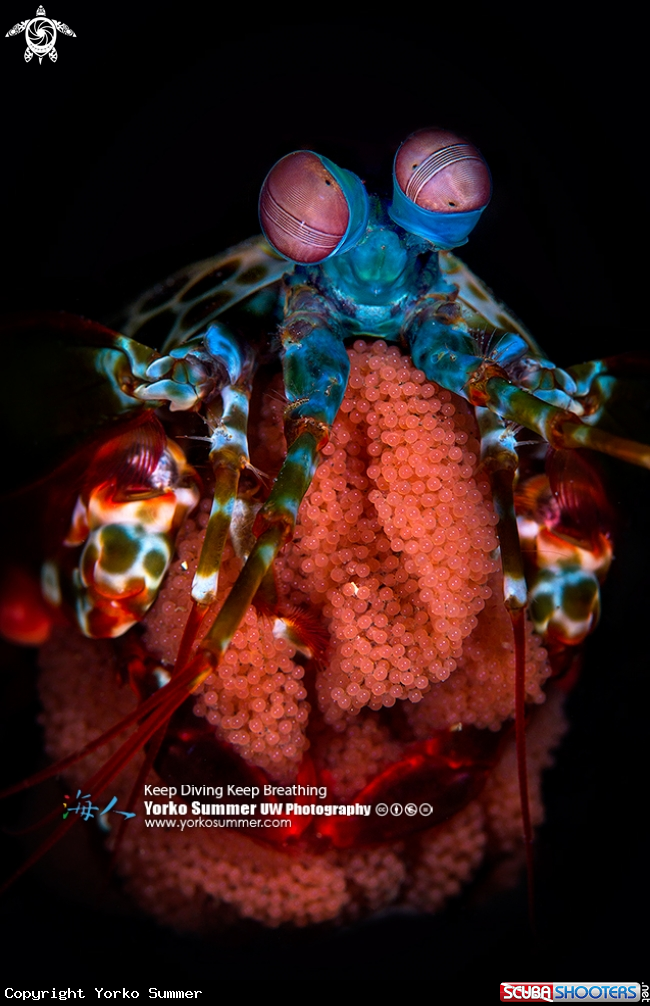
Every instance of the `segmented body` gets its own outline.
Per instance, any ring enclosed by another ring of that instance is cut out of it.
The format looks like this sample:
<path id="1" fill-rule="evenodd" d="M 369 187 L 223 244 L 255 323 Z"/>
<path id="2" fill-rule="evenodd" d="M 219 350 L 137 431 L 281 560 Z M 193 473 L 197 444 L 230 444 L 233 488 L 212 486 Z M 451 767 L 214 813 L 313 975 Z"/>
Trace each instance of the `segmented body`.
<path id="1" fill-rule="evenodd" d="M 104 790 L 144 744 L 168 786 L 191 778 L 199 788 L 230 773 L 243 789 L 303 786 L 287 832 L 264 832 L 271 847 L 258 863 L 246 837 L 216 838 L 195 889 L 270 924 L 336 918 L 397 901 L 432 909 L 475 869 L 486 842 L 508 850 L 520 828 L 510 722 L 516 708 L 523 728 L 524 701 L 543 703 L 542 685 L 551 672 L 566 672 L 574 648 L 595 625 L 599 587 L 612 556 L 602 491 L 592 470 L 556 462 L 544 473 L 545 440 L 563 457 L 584 444 L 647 465 L 643 447 L 599 432 L 614 378 L 612 365 L 599 362 L 564 371 L 547 361 L 534 339 L 455 256 L 401 230 L 377 199 L 349 251 L 287 271 L 287 262 L 259 238 L 180 273 L 137 301 L 121 324 L 121 337 L 88 325 L 68 336 L 72 356 L 87 344 L 119 425 L 89 442 L 85 477 L 64 543 L 72 562 L 50 558 L 46 594 L 53 605 L 69 599 L 86 636 L 119 637 L 145 616 L 169 568 L 176 533 L 200 497 L 200 479 L 169 435 L 195 438 L 191 464 L 206 467 L 212 506 L 182 532 L 182 549 L 146 622 L 146 637 L 122 647 L 122 669 L 142 703 L 122 724 L 140 725 L 104 768 L 97 755 L 88 788 Z M 60 721 L 49 742 L 55 756 L 67 754 L 70 697 L 82 687 L 76 664 L 99 663 L 109 675 L 115 659 L 107 645 L 59 640 L 46 654 L 48 715 Z M 556 703 L 533 723 L 534 785 L 561 729 Z M 98 711 L 93 697 L 77 746 L 127 712 L 125 707 Z M 338 806 L 370 807 L 369 814 L 324 816 L 308 804 L 321 787 Z M 429 805 L 428 813 L 394 819 L 372 813 L 377 803 Z M 198 715 L 217 729 L 189 725 L 176 710 L 191 691 L 199 692 Z M 434 879 L 448 844 L 461 843 L 460 861 L 439 882 Z M 529 595 L 536 627 L 552 655 L 552 668 L 521 614 Z M 137 889 L 137 843 L 126 838 L 123 869 Z M 454 496 L 472 498 L 467 527 L 449 512 Z M 266 873 L 282 891 L 270 900 L 251 877 Z M 192 769 L 192 751 L 207 751 L 207 771 Z M 273 384 L 281 336 L 284 385 Z M 523 450 L 519 428 L 532 429 L 534 444 Z M 165 843 L 152 858 L 150 890 Z M 234 880 L 240 856 L 251 876 Z M 269 493 L 259 469 L 277 477 Z M 192 591 L 179 584 L 196 567 Z M 369 857 L 360 874 L 354 849 Z M 423 470 L 408 452 L 417 443 Z M 321 450 L 326 459 L 310 488 Z M 98 409 L 95 426 L 106 428 L 105 414 Z M 217 880 L 211 873 L 216 862 L 226 863 Z M 191 535 L 207 523 L 206 541 Z M 169 689 L 154 690 L 171 673 Z"/>

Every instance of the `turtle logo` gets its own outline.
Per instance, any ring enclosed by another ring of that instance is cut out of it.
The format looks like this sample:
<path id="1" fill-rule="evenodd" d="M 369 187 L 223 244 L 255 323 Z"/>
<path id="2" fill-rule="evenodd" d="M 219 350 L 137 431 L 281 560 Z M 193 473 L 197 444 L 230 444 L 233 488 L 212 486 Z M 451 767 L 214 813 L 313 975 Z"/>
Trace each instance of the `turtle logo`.
<path id="1" fill-rule="evenodd" d="M 55 46 L 57 31 L 69 36 L 76 37 L 75 33 L 64 23 L 46 17 L 44 8 L 40 5 L 36 12 L 36 16 L 30 20 L 23 21 L 13 26 L 5 37 L 18 35 L 24 31 L 27 44 L 27 48 L 24 54 L 25 61 L 29 62 L 36 54 L 41 64 L 43 56 L 48 55 L 52 62 L 56 62 L 58 55 Z"/>

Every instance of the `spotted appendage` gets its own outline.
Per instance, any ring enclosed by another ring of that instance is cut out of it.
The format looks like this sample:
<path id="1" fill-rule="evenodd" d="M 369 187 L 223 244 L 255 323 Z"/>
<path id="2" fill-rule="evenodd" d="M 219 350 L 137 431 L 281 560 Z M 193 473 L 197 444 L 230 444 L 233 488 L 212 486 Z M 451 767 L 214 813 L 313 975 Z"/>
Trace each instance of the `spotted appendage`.
<path id="1" fill-rule="evenodd" d="M 116 326 L 128 336 L 153 345 L 163 345 L 166 352 L 204 332 L 212 321 L 256 292 L 280 280 L 287 267 L 286 259 L 279 256 L 263 238 L 253 238 L 218 256 L 201 261 L 178 272 L 140 297 L 128 310 L 125 317 L 116 320 Z"/>
<path id="2" fill-rule="evenodd" d="M 155 599 L 172 557 L 176 535 L 186 516 L 197 505 L 199 494 L 193 472 L 180 448 L 165 436 L 155 420 L 149 419 L 103 445 L 96 453 L 90 465 L 85 488 L 77 499 L 70 528 L 63 544 L 71 552 L 45 564 L 44 575 L 45 594 L 50 602 L 58 606 L 67 596 L 72 599 L 80 629 L 88 637 L 118 637 L 141 620 Z"/>

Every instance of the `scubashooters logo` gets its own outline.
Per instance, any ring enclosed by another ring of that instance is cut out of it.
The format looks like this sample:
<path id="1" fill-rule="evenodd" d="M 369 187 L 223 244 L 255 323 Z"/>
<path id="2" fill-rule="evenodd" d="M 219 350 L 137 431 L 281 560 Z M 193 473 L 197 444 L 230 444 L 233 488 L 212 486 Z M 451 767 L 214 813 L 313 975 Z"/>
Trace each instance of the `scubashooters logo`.
<path id="1" fill-rule="evenodd" d="M 30 62 L 35 54 L 37 55 L 40 63 L 46 54 L 52 62 L 56 62 L 58 55 L 55 45 L 57 35 L 57 31 L 65 35 L 76 37 L 75 33 L 64 23 L 46 17 L 44 8 L 39 5 L 34 18 L 16 24 L 7 32 L 5 37 L 20 35 L 24 30 L 27 47 L 24 54 L 25 62 Z"/>
<path id="2" fill-rule="evenodd" d="M 561 982 L 513 982 L 500 984 L 500 1001 L 521 1002 L 527 1001 L 538 1002 L 563 1002 L 568 1003 L 622 1000 L 630 1002 L 640 1001 L 641 991 L 639 983 L 593 983 Z"/>

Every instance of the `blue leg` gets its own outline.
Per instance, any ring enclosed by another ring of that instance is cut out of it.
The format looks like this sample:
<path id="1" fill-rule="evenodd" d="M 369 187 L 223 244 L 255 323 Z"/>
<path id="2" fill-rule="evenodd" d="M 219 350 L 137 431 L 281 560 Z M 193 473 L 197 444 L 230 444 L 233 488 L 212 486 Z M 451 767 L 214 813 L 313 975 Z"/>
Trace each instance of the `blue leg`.
<path id="1" fill-rule="evenodd" d="M 616 436 L 583 422 L 577 413 L 581 411 L 580 403 L 565 389 L 571 388 L 572 378 L 563 371 L 545 366 L 547 361 L 537 360 L 538 375 L 533 377 L 535 366 L 529 366 L 527 375 L 530 386 L 539 386 L 539 393 L 533 393 L 518 386 L 507 374 L 515 359 L 509 351 L 518 344 L 525 345 L 518 335 L 506 336 L 495 353 L 487 356 L 463 323 L 447 324 L 436 315 L 438 304 L 426 299 L 410 321 L 406 336 L 414 363 L 432 380 L 462 396 L 474 406 L 485 407 L 504 420 L 523 426 L 535 432 L 555 448 L 589 448 L 650 469 L 650 449 L 647 445 Z M 574 409 L 551 403 L 565 401 L 574 405 Z"/>
<path id="2" fill-rule="evenodd" d="M 258 515 L 254 528 L 257 540 L 240 575 L 203 644 L 218 656 L 225 651 L 263 579 L 271 567 L 279 551 L 293 533 L 300 504 L 313 478 L 319 447 L 327 440 L 330 428 L 339 410 L 345 391 L 349 374 L 349 361 L 338 326 L 333 323 L 329 310 L 321 297 L 309 287 L 296 286 L 289 293 L 282 335 L 285 387 L 288 404 L 285 411 L 285 430 L 288 446 L 287 455 L 268 499 Z"/>

